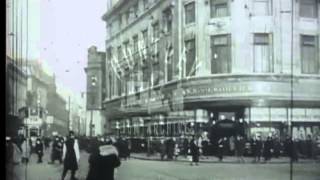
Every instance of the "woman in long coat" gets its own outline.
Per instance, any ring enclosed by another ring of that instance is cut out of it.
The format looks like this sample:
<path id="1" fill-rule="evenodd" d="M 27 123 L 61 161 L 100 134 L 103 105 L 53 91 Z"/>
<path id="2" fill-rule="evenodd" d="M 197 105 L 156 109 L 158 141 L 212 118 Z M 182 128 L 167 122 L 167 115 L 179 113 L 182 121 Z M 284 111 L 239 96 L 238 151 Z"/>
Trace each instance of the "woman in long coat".
<path id="1" fill-rule="evenodd" d="M 64 145 L 63 150 L 64 167 L 62 175 L 62 180 L 64 180 L 68 170 L 72 171 L 71 172 L 71 180 L 76 180 L 75 175 L 75 174 L 78 169 L 78 163 L 80 159 L 80 155 L 78 143 L 76 139 L 75 138 L 73 131 L 70 131 L 69 136 Z"/>

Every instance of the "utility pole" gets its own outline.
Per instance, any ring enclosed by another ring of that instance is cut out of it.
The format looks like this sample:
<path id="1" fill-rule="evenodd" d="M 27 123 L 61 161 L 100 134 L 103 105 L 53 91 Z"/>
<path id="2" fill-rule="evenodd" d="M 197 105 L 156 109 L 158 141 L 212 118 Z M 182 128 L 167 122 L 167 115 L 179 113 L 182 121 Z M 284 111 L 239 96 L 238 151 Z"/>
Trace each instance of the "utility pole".
<path id="1" fill-rule="evenodd" d="M 70 115 L 71 115 L 70 110 L 71 112 L 70 105 L 70 96 L 69 94 L 68 101 L 68 111 L 69 109 L 68 114 L 68 131 L 70 131 L 70 118 L 71 120 Z"/>

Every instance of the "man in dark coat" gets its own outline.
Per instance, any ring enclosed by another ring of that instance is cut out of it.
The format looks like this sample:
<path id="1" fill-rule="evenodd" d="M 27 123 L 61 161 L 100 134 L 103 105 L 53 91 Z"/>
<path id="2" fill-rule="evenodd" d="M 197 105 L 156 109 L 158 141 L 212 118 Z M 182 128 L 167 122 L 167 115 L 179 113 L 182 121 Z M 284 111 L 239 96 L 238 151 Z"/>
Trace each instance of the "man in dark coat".
<path id="1" fill-rule="evenodd" d="M 92 149 L 91 154 L 89 158 L 89 171 L 86 180 L 114 180 L 114 169 L 120 166 L 121 163 L 119 157 L 118 158 L 118 153 L 115 147 L 108 143 L 106 143 L 106 145 L 99 146 L 98 144 L 94 145 Z"/>
<path id="2" fill-rule="evenodd" d="M 68 170 L 72 171 L 71 172 L 71 180 L 76 180 L 75 175 L 77 169 L 78 171 L 78 163 L 80 159 L 79 145 L 78 144 L 77 139 L 75 139 L 74 133 L 75 132 L 71 131 L 69 132 L 69 136 L 64 145 L 63 150 L 64 167 L 62 175 L 62 180 L 64 180 Z"/>
<path id="3" fill-rule="evenodd" d="M 306 145 L 306 152 L 307 158 L 310 158 L 311 159 L 313 155 L 313 151 L 312 153 L 313 149 L 313 144 L 312 140 L 311 135 L 309 135 L 307 136 Z"/>
<path id="4" fill-rule="evenodd" d="M 273 154 L 275 158 L 279 158 L 280 155 L 281 145 L 279 137 L 276 137 L 273 142 L 274 151 Z"/>
<path id="5" fill-rule="evenodd" d="M 194 162 L 197 166 L 198 165 L 200 153 L 199 146 L 197 144 L 197 140 L 193 137 L 190 142 L 190 152 L 192 157 L 192 161 L 190 165 L 193 165 Z"/>
<path id="6" fill-rule="evenodd" d="M 161 139 L 160 142 L 160 148 L 159 146 L 161 160 L 164 160 L 164 158 L 166 154 L 166 148 L 167 150 L 166 145 L 164 139 Z"/>
<path id="7" fill-rule="evenodd" d="M 264 144 L 264 158 L 266 162 L 270 160 L 271 160 L 272 153 L 274 148 L 273 145 L 272 138 L 269 136 Z"/>
<path id="8" fill-rule="evenodd" d="M 183 146 L 182 150 L 183 148 L 183 153 L 182 153 L 185 157 L 186 158 L 188 154 L 188 151 L 189 143 L 187 138 L 184 138 L 183 141 L 183 145 L 181 146 Z"/>
<path id="9" fill-rule="evenodd" d="M 53 140 L 52 147 L 51 158 L 51 162 L 48 163 L 50 164 L 52 164 L 56 161 L 54 160 L 59 160 L 60 164 L 62 164 L 62 156 L 63 148 L 63 144 L 58 136 L 55 136 Z"/>
<path id="10" fill-rule="evenodd" d="M 220 163 L 223 159 L 224 146 L 224 142 L 223 138 L 220 138 L 217 143 L 218 149 L 218 156 Z"/>
<path id="11" fill-rule="evenodd" d="M 260 162 L 262 147 L 263 146 L 260 136 L 256 137 L 254 137 L 251 141 L 251 147 L 254 158 L 254 162 Z"/>
<path id="12" fill-rule="evenodd" d="M 40 138 L 37 138 L 36 143 L 35 149 L 36 153 L 38 156 L 38 161 L 36 162 L 41 163 L 42 163 L 42 159 L 43 155 L 44 146 Z"/>
<path id="13" fill-rule="evenodd" d="M 245 141 L 243 137 L 239 135 L 238 135 L 236 140 L 235 143 L 236 154 L 238 161 L 239 162 L 245 163 L 243 162 L 245 162 L 243 157 L 245 149 Z"/>
<path id="14" fill-rule="evenodd" d="M 44 141 L 45 149 L 47 150 L 49 148 L 50 144 L 50 138 L 48 137 L 44 137 Z"/>
<path id="15" fill-rule="evenodd" d="M 172 138 L 171 138 L 167 140 L 167 159 L 169 160 L 173 160 L 174 151 L 175 145 L 175 143 Z"/>

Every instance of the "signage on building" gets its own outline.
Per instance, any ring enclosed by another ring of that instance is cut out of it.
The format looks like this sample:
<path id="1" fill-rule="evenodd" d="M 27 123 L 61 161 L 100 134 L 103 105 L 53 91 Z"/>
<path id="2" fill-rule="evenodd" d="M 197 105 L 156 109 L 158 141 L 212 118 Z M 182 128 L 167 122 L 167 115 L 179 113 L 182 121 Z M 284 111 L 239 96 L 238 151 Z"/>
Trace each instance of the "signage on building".
<path id="1" fill-rule="evenodd" d="M 26 119 L 26 124 L 29 125 L 33 125 L 40 126 L 42 123 L 42 119 L 38 118 L 40 117 L 34 116 L 30 116 L 30 117 Z"/>
<path id="2" fill-rule="evenodd" d="M 251 121 L 262 121 L 269 122 L 267 121 L 280 122 L 286 122 L 291 120 L 291 109 L 289 108 L 251 108 Z M 297 122 L 320 122 L 320 109 L 312 109 L 298 108 L 294 108 L 293 111 L 292 117 L 292 121 Z"/>
<path id="3" fill-rule="evenodd" d="M 54 120 L 53 116 L 47 116 L 46 119 L 46 123 L 51 124 L 53 124 L 53 118 Z"/>

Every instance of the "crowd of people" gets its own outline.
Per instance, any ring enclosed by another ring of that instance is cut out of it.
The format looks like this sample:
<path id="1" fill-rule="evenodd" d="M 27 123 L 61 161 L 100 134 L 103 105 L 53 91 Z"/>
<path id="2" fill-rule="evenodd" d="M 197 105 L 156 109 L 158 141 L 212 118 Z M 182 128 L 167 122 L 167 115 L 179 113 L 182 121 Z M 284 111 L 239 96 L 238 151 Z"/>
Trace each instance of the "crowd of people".
<path id="1" fill-rule="evenodd" d="M 223 161 L 223 156 L 236 156 L 239 163 L 240 162 L 244 162 L 244 156 L 253 157 L 253 162 L 267 162 L 274 158 L 278 158 L 281 156 L 285 156 L 289 157 L 294 161 L 298 161 L 299 157 L 301 158 L 316 159 L 320 151 L 320 137 L 313 138 L 309 134 L 305 140 L 296 138 L 292 138 L 288 136 L 282 140 L 276 136 L 269 136 L 263 139 L 260 135 L 256 135 L 249 139 L 240 135 L 227 137 L 221 137 L 214 140 L 210 140 L 204 137 L 199 136 L 199 137 L 192 136 L 179 138 L 162 138 L 158 141 L 151 138 L 147 141 L 148 149 L 147 154 L 150 155 L 158 152 L 162 161 L 166 157 L 167 160 L 172 160 L 177 158 L 177 156 L 194 157 L 197 155 L 206 157 L 209 156 L 218 156 L 219 161 Z M 199 158 L 191 158 L 195 160 Z"/>
<path id="2" fill-rule="evenodd" d="M 66 137 L 56 134 L 52 138 L 46 137 L 39 137 L 33 136 L 29 138 L 26 138 L 22 135 L 14 137 L 6 136 L 6 180 L 21 180 L 26 179 L 25 168 L 27 164 L 31 162 L 30 158 L 33 154 L 37 154 L 37 163 L 43 163 L 43 156 L 46 149 L 50 154 L 50 159 L 48 164 L 54 164 L 57 159 L 63 167 L 63 170 L 61 174 L 61 180 L 64 180 L 68 172 L 71 171 L 71 180 L 77 180 L 76 173 L 79 167 L 80 153 L 80 143 L 82 148 L 90 153 L 90 156 L 88 160 L 89 164 L 89 168 L 86 180 L 107 179 L 113 180 L 114 176 L 114 169 L 120 165 L 120 158 L 128 158 L 128 150 L 123 149 L 126 145 L 125 141 L 120 138 L 117 141 L 110 138 L 84 138 L 82 137 L 76 138 L 74 132 L 70 131 Z M 86 140 L 90 140 L 87 143 Z"/>
<path id="3" fill-rule="evenodd" d="M 87 180 L 95 179 L 98 177 L 113 177 L 114 168 L 120 166 L 120 160 L 127 160 L 130 156 L 130 152 L 146 152 L 148 156 L 160 154 L 160 160 L 176 160 L 180 156 L 190 159 L 190 165 L 198 165 L 200 156 L 207 158 L 210 156 L 216 156 L 221 162 L 225 156 L 235 156 L 240 163 L 245 163 L 244 156 L 248 156 L 252 157 L 252 162 L 267 162 L 274 158 L 278 158 L 281 156 L 288 156 L 292 161 L 297 162 L 299 158 L 303 158 L 316 159 L 319 154 L 320 146 L 320 136 L 312 138 L 309 134 L 305 140 L 294 138 L 288 136 L 282 140 L 276 136 L 270 136 L 263 138 L 257 134 L 250 139 L 240 135 L 228 137 L 221 137 L 211 140 L 206 137 L 199 136 L 169 137 L 155 138 L 151 137 L 139 140 L 126 137 L 104 136 L 100 136 L 91 138 L 84 136 L 75 137 L 74 133 L 70 131 L 68 136 L 64 137 L 58 134 L 51 137 L 34 137 L 26 138 L 22 136 L 12 138 L 6 136 L 6 146 L 7 154 L 6 159 L 7 179 L 23 179 L 23 170 L 21 165 L 30 163 L 30 156 L 35 153 L 37 157 L 37 163 L 43 163 L 43 156 L 45 151 L 50 152 L 50 157 L 49 164 L 53 164 L 57 161 L 64 166 L 61 178 L 63 180 L 70 169 L 71 173 L 71 179 L 76 180 L 75 176 L 80 158 L 80 151 L 83 150 L 91 154 L 88 161 L 90 166 Z M 107 166 L 109 170 L 103 169 Z"/>

